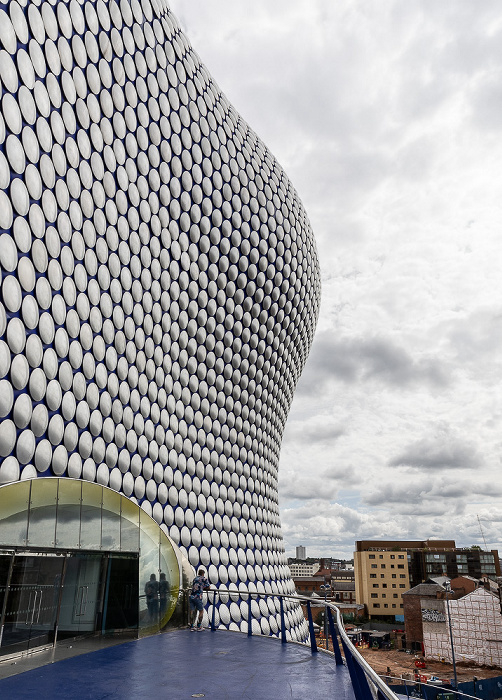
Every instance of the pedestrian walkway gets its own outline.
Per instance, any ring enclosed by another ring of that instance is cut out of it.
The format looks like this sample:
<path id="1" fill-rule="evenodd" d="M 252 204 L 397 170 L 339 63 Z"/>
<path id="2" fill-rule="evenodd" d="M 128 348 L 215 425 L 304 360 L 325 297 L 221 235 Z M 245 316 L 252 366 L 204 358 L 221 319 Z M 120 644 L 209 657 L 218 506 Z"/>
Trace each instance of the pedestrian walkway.
<path id="1" fill-rule="evenodd" d="M 177 630 L 130 642 L 63 660 L 0 680 L 0 698 L 8 700 L 138 700 L 145 698 L 167 698 L 175 700 L 202 696 L 208 700 L 284 700 L 325 700 L 330 697 L 339 700 L 355 700 L 348 672 L 345 666 L 336 667 L 332 656 L 322 652 L 312 655 L 309 648 L 294 643 L 282 644 L 276 639 L 222 631 L 191 632 L 187 630 Z"/>

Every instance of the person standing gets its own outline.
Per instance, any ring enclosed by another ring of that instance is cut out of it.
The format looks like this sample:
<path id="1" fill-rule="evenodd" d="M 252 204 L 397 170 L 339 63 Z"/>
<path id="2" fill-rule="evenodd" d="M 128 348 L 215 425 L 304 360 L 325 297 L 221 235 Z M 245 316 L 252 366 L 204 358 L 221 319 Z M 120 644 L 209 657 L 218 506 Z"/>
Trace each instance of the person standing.
<path id="1" fill-rule="evenodd" d="M 161 621 L 167 609 L 168 600 L 170 596 L 170 585 L 166 578 L 166 573 L 160 573 L 159 590 L 160 614 Z"/>
<path id="2" fill-rule="evenodd" d="M 208 580 L 205 577 L 205 570 L 200 568 L 197 575 L 193 581 L 190 597 L 190 613 L 191 631 L 203 631 L 202 623 L 204 607 L 203 600 L 203 595 L 204 591 L 209 589 L 210 585 Z M 196 619 L 197 621 L 197 626 L 195 627 Z"/>
<path id="3" fill-rule="evenodd" d="M 155 573 L 152 573 L 149 580 L 145 585 L 145 594 L 149 617 L 150 621 L 155 621 L 158 617 L 159 595 L 159 583 L 156 579 Z"/>

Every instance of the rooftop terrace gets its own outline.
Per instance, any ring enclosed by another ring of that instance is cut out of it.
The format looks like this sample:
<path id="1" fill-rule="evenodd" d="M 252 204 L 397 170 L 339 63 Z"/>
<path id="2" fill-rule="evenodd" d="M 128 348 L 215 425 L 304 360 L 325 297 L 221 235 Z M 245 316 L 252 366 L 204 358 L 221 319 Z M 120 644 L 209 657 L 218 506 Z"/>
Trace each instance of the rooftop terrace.
<path id="1" fill-rule="evenodd" d="M 249 637 L 243 634 L 223 631 L 195 633 L 185 630 L 174 631 L 101 649 L 24 671 L 38 661 L 34 658 L 22 660 L 15 665 L 20 674 L 0 679 L 0 697 L 12 700 L 49 700 L 70 698 L 74 700 L 125 700 L 155 697 L 170 698 L 203 697 L 216 700 L 236 699 L 265 700 L 299 699 L 319 700 L 329 698 L 340 700 L 355 700 L 347 666 L 335 666 L 334 656 L 321 652 L 313 655 L 308 647 L 292 643 L 284 644 L 272 637 Z M 5 665 L 3 675 L 7 675 Z"/>

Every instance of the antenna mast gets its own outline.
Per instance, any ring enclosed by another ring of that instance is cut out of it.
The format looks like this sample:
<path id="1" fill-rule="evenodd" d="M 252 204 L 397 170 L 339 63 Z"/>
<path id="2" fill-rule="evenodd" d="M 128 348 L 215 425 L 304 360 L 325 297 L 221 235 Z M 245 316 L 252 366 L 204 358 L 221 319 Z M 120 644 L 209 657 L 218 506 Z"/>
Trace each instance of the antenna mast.
<path id="1" fill-rule="evenodd" d="M 477 517 L 477 518 L 480 530 L 486 552 L 488 550 L 484 534 L 479 516 L 478 514 Z"/>

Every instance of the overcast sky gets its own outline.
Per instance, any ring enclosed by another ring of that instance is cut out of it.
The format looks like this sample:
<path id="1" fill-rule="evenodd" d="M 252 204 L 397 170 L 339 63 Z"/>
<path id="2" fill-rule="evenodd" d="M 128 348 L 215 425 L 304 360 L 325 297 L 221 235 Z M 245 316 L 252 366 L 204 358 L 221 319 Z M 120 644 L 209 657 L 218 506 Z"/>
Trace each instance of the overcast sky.
<path id="1" fill-rule="evenodd" d="M 502 9 L 499 0 L 286 0 L 244 2 L 240 0 L 172 0 L 171 5 L 193 45 L 221 89 L 285 168 L 306 208 L 316 237 L 322 274 L 322 305 L 316 338 L 293 403 L 282 446 L 279 493 L 286 552 L 293 555 L 295 545 L 305 544 L 308 555 L 351 556 L 356 538 L 455 538 L 458 546 L 483 545 L 477 514 L 489 549 L 502 546 L 502 396 L 500 387 L 502 344 Z"/>

